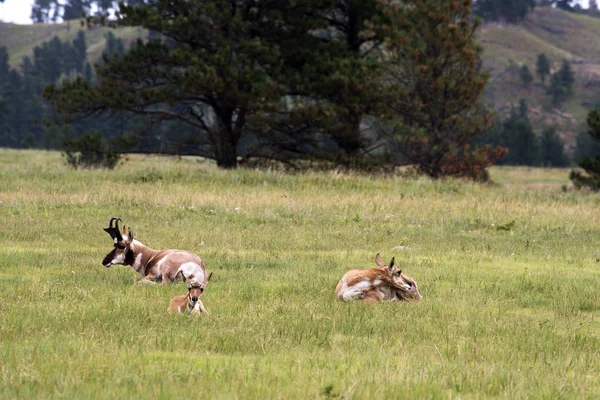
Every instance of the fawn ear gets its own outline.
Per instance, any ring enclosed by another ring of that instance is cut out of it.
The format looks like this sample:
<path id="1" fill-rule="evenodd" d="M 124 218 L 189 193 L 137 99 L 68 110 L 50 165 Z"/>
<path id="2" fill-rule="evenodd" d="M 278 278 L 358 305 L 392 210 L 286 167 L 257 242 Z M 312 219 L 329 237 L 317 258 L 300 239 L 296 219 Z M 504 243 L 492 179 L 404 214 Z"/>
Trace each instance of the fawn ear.
<path id="1" fill-rule="evenodd" d="M 133 241 L 134 236 L 133 235 L 133 231 L 129 227 L 127 234 L 130 242 Z"/>
<path id="2" fill-rule="evenodd" d="M 375 263 L 380 267 L 385 267 L 385 265 L 381 258 L 379 253 L 377 253 L 375 259 Z"/>
<path id="3" fill-rule="evenodd" d="M 394 266 L 395 262 L 395 257 L 393 257 L 390 262 L 389 267 L 391 270 Z"/>

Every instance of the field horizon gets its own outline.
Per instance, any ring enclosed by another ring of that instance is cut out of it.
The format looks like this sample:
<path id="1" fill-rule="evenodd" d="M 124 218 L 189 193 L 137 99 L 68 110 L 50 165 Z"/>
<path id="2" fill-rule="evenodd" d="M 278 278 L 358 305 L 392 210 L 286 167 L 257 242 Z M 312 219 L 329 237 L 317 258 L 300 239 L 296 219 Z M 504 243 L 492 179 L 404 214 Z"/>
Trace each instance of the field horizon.
<path id="1" fill-rule="evenodd" d="M 223 399 L 500 398 L 600 398 L 600 198 L 597 193 L 569 189 L 568 169 L 493 167 L 490 172 L 495 184 L 485 185 L 453 180 L 437 181 L 335 171 L 298 173 L 252 170 L 224 171 L 201 159 L 132 155 L 117 170 L 72 170 L 65 166 L 59 152 L 0 149 L 0 313 L 0 398 L 170 398 L 187 396 Z M 100 262 L 113 246 L 104 230 L 110 218 L 119 216 L 141 242 L 153 248 L 178 248 L 196 252 L 214 274 L 202 300 L 210 314 L 195 318 L 167 314 L 170 299 L 187 291 L 185 284 L 134 285 L 139 276 L 128 266 L 103 267 Z M 334 286 L 348 268 L 372 268 L 378 251 L 386 262 L 394 256 L 402 270 L 417 281 L 423 301 L 371 304 L 338 302 Z"/>

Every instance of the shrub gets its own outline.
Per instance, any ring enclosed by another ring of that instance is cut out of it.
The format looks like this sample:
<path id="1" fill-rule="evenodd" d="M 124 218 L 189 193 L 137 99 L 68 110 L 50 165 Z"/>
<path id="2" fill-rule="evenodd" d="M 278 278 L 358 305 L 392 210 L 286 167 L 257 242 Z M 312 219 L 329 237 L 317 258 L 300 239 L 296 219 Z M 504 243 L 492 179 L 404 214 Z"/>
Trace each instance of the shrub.
<path id="1" fill-rule="evenodd" d="M 77 138 L 73 138 L 65 139 L 64 144 L 64 151 L 63 155 L 68 165 L 75 169 L 82 168 L 102 168 L 113 169 L 119 164 L 122 159 L 122 155 L 111 149 L 103 140 L 102 135 L 98 132 L 88 132 Z"/>

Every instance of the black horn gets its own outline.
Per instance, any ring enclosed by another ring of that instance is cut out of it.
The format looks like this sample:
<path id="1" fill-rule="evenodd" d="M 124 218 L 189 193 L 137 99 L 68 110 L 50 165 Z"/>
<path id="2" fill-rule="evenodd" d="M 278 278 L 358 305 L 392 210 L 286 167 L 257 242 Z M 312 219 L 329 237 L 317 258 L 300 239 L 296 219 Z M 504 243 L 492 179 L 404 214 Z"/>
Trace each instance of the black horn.
<path id="1" fill-rule="evenodd" d="M 123 241 L 123 237 L 122 237 L 118 224 L 119 221 L 123 222 L 122 221 L 120 218 L 116 218 L 115 221 L 115 227 L 114 232 L 115 230 L 116 237 L 118 241 Z"/>
<path id="2" fill-rule="evenodd" d="M 118 221 L 123 221 L 119 218 L 112 218 L 109 223 L 109 227 L 104 229 L 111 237 L 113 240 L 116 239 L 121 242 L 123 239 L 118 226 Z"/>

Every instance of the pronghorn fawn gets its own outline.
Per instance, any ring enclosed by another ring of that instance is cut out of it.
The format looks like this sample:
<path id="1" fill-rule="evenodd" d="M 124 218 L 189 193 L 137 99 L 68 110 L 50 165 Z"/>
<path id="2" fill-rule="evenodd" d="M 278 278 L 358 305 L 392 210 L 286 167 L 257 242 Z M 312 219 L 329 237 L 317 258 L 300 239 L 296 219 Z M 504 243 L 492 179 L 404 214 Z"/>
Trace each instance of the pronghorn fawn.
<path id="1" fill-rule="evenodd" d="M 200 313 L 204 313 L 208 314 L 208 312 L 204 306 L 200 298 L 208 283 L 212 275 L 212 271 L 201 283 L 193 279 L 186 282 L 188 286 L 188 293 L 185 295 L 175 296 L 171 301 L 168 311 L 170 313 L 174 312 L 183 313 L 187 310 L 192 315 L 200 315 Z"/>
<path id="2" fill-rule="evenodd" d="M 157 250 L 149 248 L 134 238 L 132 230 L 124 226 L 121 234 L 118 224 L 121 218 L 111 218 L 109 227 L 103 229 L 112 237 L 114 244 L 114 248 L 104 259 L 102 263 L 107 268 L 117 264 L 130 266 L 143 277 L 137 283 L 173 282 L 180 276 L 189 281 L 192 277 L 199 281 L 203 281 L 206 276 L 206 272 L 204 264 L 200 257 L 188 251 L 169 249 Z"/>
<path id="3" fill-rule="evenodd" d="M 378 252 L 375 261 L 379 268 L 373 268 L 362 270 L 351 270 L 346 273 L 339 282 L 336 288 L 336 292 L 339 299 L 345 301 L 361 300 L 367 302 L 378 302 L 386 300 L 394 301 L 407 300 L 421 300 L 422 297 L 418 290 L 416 282 L 395 266 L 395 258 L 392 259 L 389 265 L 385 265 Z"/>

